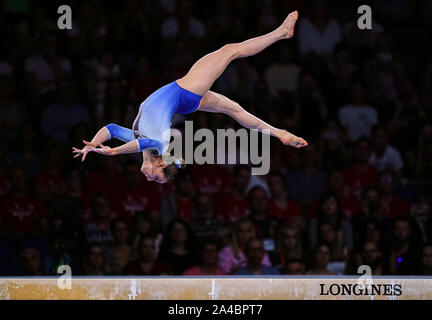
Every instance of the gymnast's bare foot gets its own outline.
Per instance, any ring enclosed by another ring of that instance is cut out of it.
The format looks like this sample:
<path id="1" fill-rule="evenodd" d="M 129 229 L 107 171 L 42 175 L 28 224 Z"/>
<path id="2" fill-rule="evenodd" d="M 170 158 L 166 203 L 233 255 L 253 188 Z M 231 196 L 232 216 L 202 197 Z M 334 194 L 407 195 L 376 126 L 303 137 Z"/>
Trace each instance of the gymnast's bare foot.
<path id="1" fill-rule="evenodd" d="M 280 30 L 282 39 L 288 39 L 292 37 L 294 33 L 294 27 L 296 22 L 298 18 L 298 13 L 299 12 L 295 11 L 290 13 L 278 29 Z"/>
<path id="2" fill-rule="evenodd" d="M 285 130 L 282 130 L 279 138 L 281 142 L 285 145 L 290 145 L 290 146 L 298 148 L 307 146 L 308 144 L 304 139 L 296 136 L 292 134 Z"/>

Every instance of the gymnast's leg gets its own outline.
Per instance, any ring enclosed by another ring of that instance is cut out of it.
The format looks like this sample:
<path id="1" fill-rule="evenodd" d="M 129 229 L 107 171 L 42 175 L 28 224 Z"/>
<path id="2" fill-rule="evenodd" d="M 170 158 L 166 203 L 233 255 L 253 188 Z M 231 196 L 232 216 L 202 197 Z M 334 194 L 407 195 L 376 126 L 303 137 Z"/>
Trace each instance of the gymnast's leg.
<path id="1" fill-rule="evenodd" d="M 294 28 L 298 15 L 297 10 L 289 14 L 289 15 L 279 27 L 270 33 L 238 43 L 227 44 L 218 50 L 206 55 L 196 62 L 185 76 L 176 81 L 182 87 L 199 95 L 204 96 L 214 82 L 223 72 L 231 61 L 235 59 L 255 55 L 277 41 L 283 39 L 287 39 L 292 37 L 294 32 Z"/>
<path id="2" fill-rule="evenodd" d="M 201 100 L 199 110 L 201 111 L 225 113 L 234 119 L 243 126 L 250 129 L 260 130 L 268 130 L 271 135 L 280 139 L 283 144 L 292 146 L 298 148 L 307 146 L 308 144 L 305 140 L 292 134 L 285 130 L 276 128 L 270 125 L 243 109 L 239 104 L 220 94 L 209 90 Z"/>

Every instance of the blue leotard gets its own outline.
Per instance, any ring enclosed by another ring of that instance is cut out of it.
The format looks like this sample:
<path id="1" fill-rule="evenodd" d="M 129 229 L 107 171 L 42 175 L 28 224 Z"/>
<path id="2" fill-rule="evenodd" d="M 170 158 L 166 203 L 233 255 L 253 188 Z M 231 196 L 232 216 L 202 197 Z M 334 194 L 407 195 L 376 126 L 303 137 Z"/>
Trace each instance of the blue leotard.
<path id="1" fill-rule="evenodd" d="M 140 147 L 140 151 L 148 149 L 155 155 L 162 155 L 168 147 L 170 139 L 170 129 L 172 117 L 175 113 L 186 114 L 194 112 L 199 106 L 202 96 L 182 88 L 174 81 L 160 88 L 151 94 L 140 106 L 138 114 L 134 122 L 131 130 L 114 124 L 110 124 L 106 126 L 112 138 L 116 138 L 121 140 L 127 142 L 137 139 Z"/>

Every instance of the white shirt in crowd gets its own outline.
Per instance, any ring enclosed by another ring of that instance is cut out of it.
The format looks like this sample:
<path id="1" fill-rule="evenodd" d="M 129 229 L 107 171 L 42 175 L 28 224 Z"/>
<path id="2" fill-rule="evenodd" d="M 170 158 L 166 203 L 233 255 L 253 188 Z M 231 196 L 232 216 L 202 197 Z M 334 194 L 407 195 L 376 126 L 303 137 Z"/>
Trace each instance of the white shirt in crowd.
<path id="1" fill-rule="evenodd" d="M 355 141 L 362 136 L 366 136 L 369 137 L 371 133 L 372 127 L 378 122 L 378 118 L 376 110 L 372 107 L 367 105 L 360 106 L 346 105 L 339 109 L 338 117 L 340 122 L 346 129 L 347 137 L 350 141 Z"/>
<path id="2" fill-rule="evenodd" d="M 402 168 L 404 164 L 401 156 L 399 151 L 393 147 L 389 145 L 387 145 L 385 150 L 382 156 L 378 157 L 375 152 L 372 153 L 368 162 L 374 167 L 380 171 L 388 169 L 394 170 L 398 170 Z"/>
<path id="3" fill-rule="evenodd" d="M 308 18 L 302 18 L 299 24 L 298 34 L 297 38 L 299 43 L 299 53 L 302 57 L 312 52 L 321 55 L 327 55 L 332 53 L 336 45 L 340 42 L 342 38 L 340 25 L 336 20 L 332 19 L 330 20 L 324 30 L 318 30 L 312 23 Z"/>
<path id="4" fill-rule="evenodd" d="M 28 73 L 34 73 L 37 81 L 53 81 L 52 83 L 40 88 L 36 94 L 43 94 L 55 88 L 55 84 L 54 82 L 56 77 L 54 68 L 41 56 L 38 55 L 27 58 L 25 62 L 25 71 Z M 56 61 L 62 71 L 67 72 L 71 72 L 71 64 L 69 60 L 62 58 L 58 57 Z"/>

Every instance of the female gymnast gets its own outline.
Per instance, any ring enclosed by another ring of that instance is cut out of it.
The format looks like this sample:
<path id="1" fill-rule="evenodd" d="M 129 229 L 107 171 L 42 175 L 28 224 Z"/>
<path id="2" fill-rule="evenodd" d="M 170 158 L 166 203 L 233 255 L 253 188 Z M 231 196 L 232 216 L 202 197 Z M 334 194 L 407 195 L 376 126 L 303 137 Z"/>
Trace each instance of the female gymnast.
<path id="1" fill-rule="evenodd" d="M 100 129 L 94 137 L 91 142 L 83 141 L 85 145 L 83 149 L 72 148 L 76 158 L 81 156 L 83 162 L 88 152 L 94 152 L 105 155 L 113 155 L 142 152 L 143 160 L 141 171 L 149 181 L 154 181 L 162 183 L 172 180 L 182 166 L 184 160 L 171 157 L 166 151 L 168 147 L 170 137 L 163 134 L 170 126 L 172 117 L 175 113 L 188 114 L 198 110 L 202 111 L 224 113 L 230 116 L 243 126 L 250 129 L 261 130 L 268 129 L 271 135 L 277 137 L 284 144 L 299 148 L 309 145 L 305 140 L 292 134 L 285 130 L 279 129 L 270 125 L 246 111 L 237 103 L 220 94 L 209 90 L 213 83 L 223 72 L 232 60 L 254 55 L 279 40 L 292 38 L 294 32 L 294 28 L 298 15 L 297 11 L 290 13 L 281 25 L 270 33 L 238 43 L 233 43 L 225 45 L 218 50 L 203 57 L 195 63 L 185 76 L 160 88 L 149 96 L 141 105 L 131 130 L 112 123 Z M 102 143 L 112 138 L 116 138 L 126 143 L 116 148 L 105 147 Z"/>

